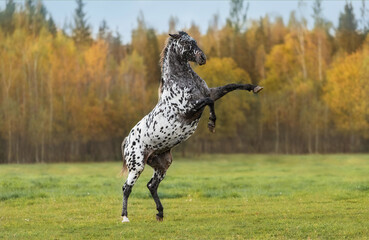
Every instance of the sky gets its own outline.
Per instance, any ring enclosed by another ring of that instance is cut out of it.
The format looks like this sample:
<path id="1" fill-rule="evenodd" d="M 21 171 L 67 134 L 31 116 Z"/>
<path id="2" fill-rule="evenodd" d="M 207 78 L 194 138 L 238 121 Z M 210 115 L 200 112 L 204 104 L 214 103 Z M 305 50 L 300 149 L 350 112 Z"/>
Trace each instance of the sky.
<path id="1" fill-rule="evenodd" d="M 111 30 L 118 31 L 122 36 L 123 43 L 129 42 L 131 38 L 131 32 L 137 25 L 137 18 L 141 10 L 148 26 L 153 28 L 159 33 L 168 32 L 168 21 L 171 16 L 177 17 L 179 21 L 178 26 L 178 31 L 188 27 L 194 22 L 199 26 L 202 33 L 205 33 L 214 14 L 218 14 L 220 18 L 220 26 L 223 26 L 229 14 L 229 1 L 221 0 L 214 1 L 208 0 L 196 1 L 190 0 L 174 1 L 164 0 L 166 1 L 120 0 L 111 1 L 93 0 L 85 0 L 85 10 L 89 24 L 92 28 L 94 34 L 96 34 L 99 26 L 104 18 Z M 286 24 L 289 18 L 290 12 L 294 10 L 298 13 L 302 13 L 308 20 L 309 27 L 313 25 L 313 21 L 311 17 L 313 1 L 304 1 L 304 6 L 300 12 L 298 9 L 298 1 L 281 1 L 275 0 L 263 1 L 251 0 L 248 15 L 248 19 L 258 19 L 267 14 L 271 17 L 282 16 Z M 74 0 L 45 0 L 44 4 L 59 28 L 73 21 L 73 17 L 76 4 Z M 336 27 L 338 24 L 339 13 L 343 11 L 346 1 L 337 1 L 327 0 L 322 2 L 323 14 L 326 19 L 332 22 Z M 361 18 L 360 10 L 362 2 L 361 0 L 352 1 L 357 20 Z M 4 10 L 5 0 L 0 0 L 0 8 Z M 25 1 L 16 1 L 22 3 Z M 369 6 L 369 2 L 365 4 Z"/>

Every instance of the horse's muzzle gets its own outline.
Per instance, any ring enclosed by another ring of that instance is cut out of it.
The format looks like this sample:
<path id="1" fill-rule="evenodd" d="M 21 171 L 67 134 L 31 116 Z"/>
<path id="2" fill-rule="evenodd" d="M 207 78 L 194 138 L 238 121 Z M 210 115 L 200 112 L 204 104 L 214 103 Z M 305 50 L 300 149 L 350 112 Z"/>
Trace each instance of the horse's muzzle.
<path id="1" fill-rule="evenodd" d="M 196 62 L 200 65 L 204 65 L 206 62 L 206 57 L 204 53 L 202 52 L 200 52 L 196 54 Z"/>

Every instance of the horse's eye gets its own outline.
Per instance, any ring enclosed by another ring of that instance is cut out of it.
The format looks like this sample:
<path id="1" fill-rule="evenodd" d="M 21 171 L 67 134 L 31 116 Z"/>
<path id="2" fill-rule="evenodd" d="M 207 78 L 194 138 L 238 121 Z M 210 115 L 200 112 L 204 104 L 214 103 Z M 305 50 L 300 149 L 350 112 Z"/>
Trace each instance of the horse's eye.
<path id="1" fill-rule="evenodd" d="M 184 49 L 187 51 L 191 50 L 191 45 L 186 45 L 185 44 Z"/>

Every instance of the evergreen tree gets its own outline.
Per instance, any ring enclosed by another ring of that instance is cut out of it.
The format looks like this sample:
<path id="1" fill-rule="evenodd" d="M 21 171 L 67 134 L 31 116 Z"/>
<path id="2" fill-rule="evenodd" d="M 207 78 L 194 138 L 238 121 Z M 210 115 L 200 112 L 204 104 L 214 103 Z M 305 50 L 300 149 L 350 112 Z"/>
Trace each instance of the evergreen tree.
<path id="1" fill-rule="evenodd" d="M 99 27 L 98 34 L 98 39 L 106 39 L 107 37 L 107 35 L 109 31 L 109 26 L 108 28 L 105 18 L 101 23 Z"/>
<path id="2" fill-rule="evenodd" d="M 55 23 L 52 17 L 50 16 L 47 22 L 48 29 L 50 33 L 54 36 L 56 36 L 57 30 Z"/>
<path id="3" fill-rule="evenodd" d="M 171 16 L 169 20 L 169 28 L 168 32 L 171 33 L 176 33 L 176 31 L 179 20 L 177 17 Z"/>
<path id="4" fill-rule="evenodd" d="M 313 14 L 312 16 L 314 20 L 314 27 L 317 28 L 321 28 L 323 26 L 324 22 L 323 16 L 322 13 L 322 9 L 323 11 L 321 4 L 322 0 L 315 0 L 313 6 Z"/>
<path id="5" fill-rule="evenodd" d="M 14 26 L 13 17 L 15 10 L 15 4 L 13 0 L 7 0 L 6 3 L 5 10 L 0 12 L 0 27 L 5 33 L 9 33 L 11 34 L 14 30 Z"/>
<path id="6" fill-rule="evenodd" d="M 339 47 L 348 53 L 352 53 L 353 52 L 360 46 L 361 42 L 361 38 L 359 34 L 357 32 L 357 21 L 355 17 L 353 7 L 351 3 L 347 2 L 344 9 L 344 12 L 340 14 L 339 20 L 339 24 L 337 34 L 337 39 Z"/>
<path id="7" fill-rule="evenodd" d="M 91 32 L 90 27 L 87 22 L 86 15 L 86 14 L 83 9 L 85 4 L 80 0 L 76 0 L 77 6 L 74 17 L 74 25 L 72 29 L 72 36 L 74 40 L 77 44 L 87 44 L 91 43 L 92 39 L 91 38 Z"/>
<path id="8" fill-rule="evenodd" d="M 238 33 L 242 31 L 246 29 L 245 28 L 247 18 L 247 14 L 249 7 L 249 3 L 246 4 L 245 9 L 244 6 L 244 0 L 231 0 L 230 5 L 230 15 L 228 19 L 227 20 L 227 24 L 231 26 L 237 34 Z"/>
<path id="9" fill-rule="evenodd" d="M 48 13 L 46 8 L 41 1 L 30 0 L 26 0 L 25 5 L 25 10 L 26 18 L 25 27 L 28 31 L 34 35 L 38 35 L 42 28 L 44 27 L 50 30 L 51 31 L 56 31 L 55 25 L 51 19 L 50 23 L 46 18 L 48 14 Z M 53 27 L 54 24 L 54 29 L 52 29 Z"/>
<path id="10" fill-rule="evenodd" d="M 123 58 L 125 54 L 124 50 L 122 46 L 122 39 L 121 35 L 117 30 L 115 33 L 115 36 L 112 36 L 111 39 L 112 39 L 110 45 L 111 52 L 114 58 L 117 63 L 120 63 Z M 110 32 L 109 35 L 111 35 Z"/>
<path id="11" fill-rule="evenodd" d="M 148 84 L 157 84 L 160 79 L 161 73 L 159 65 L 159 60 L 160 50 L 159 52 L 157 37 L 154 30 L 155 29 L 149 28 L 146 33 L 147 42 L 146 49 L 143 56 L 144 56 L 145 63 L 147 67 L 147 68 L 151 70 L 150 75 L 150 77 L 146 80 L 148 80 Z"/>
<path id="12" fill-rule="evenodd" d="M 357 22 L 355 18 L 354 12 L 352 4 L 347 2 L 344 9 L 344 13 L 341 13 L 339 19 L 339 23 L 338 30 L 345 30 L 352 31 L 356 31 L 357 27 Z"/>
<path id="13" fill-rule="evenodd" d="M 362 30 L 363 34 L 366 36 L 367 32 L 368 34 L 369 28 L 369 22 L 367 20 L 367 16 L 366 16 L 368 12 L 367 7 L 366 9 L 366 4 L 365 0 L 362 0 L 362 5 L 360 10 L 361 14 L 361 18 Z"/>

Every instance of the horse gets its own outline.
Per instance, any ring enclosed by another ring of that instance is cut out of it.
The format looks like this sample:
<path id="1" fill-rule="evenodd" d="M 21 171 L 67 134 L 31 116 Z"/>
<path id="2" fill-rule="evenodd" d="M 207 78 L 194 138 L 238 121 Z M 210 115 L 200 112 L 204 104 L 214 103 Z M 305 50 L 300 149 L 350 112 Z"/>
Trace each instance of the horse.
<path id="1" fill-rule="evenodd" d="M 205 107 L 209 105 L 210 113 L 208 127 L 212 133 L 215 129 L 216 116 L 214 108 L 214 102 L 233 90 L 246 90 L 255 93 L 259 92 L 264 88 L 259 86 L 250 84 L 229 84 L 224 86 L 213 88 L 209 88 L 204 80 L 194 72 L 189 62 L 193 62 L 203 66 L 206 62 L 206 57 L 202 50 L 198 47 L 197 42 L 185 32 L 181 31 L 175 34 L 170 34 L 165 46 L 161 54 L 161 65 L 162 75 L 159 88 L 159 99 L 157 104 L 149 114 L 148 114 L 134 126 L 122 143 L 121 147 L 123 158 L 123 171 L 128 170 L 128 176 L 122 188 L 123 196 L 122 222 L 129 222 L 127 208 L 128 199 L 133 187 L 143 170 L 146 164 L 150 166 L 154 169 L 154 173 L 147 186 L 156 204 L 157 211 L 156 218 L 158 221 L 162 221 L 164 216 L 163 207 L 157 194 L 157 190 L 160 183 L 164 178 L 168 169 L 172 162 L 172 158 L 171 149 L 175 146 L 188 139 L 195 131 Z"/>

